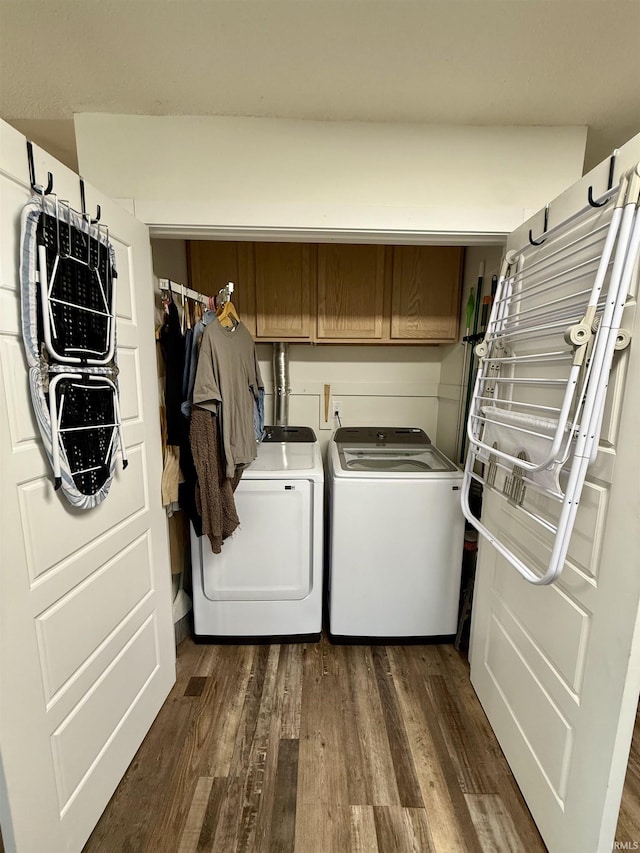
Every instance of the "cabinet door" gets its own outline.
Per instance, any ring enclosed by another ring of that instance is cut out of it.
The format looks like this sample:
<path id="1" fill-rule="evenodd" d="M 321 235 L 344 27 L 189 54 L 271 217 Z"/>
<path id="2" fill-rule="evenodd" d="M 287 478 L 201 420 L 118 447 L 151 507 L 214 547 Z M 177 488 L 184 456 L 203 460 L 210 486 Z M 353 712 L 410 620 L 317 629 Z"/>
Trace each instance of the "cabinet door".
<path id="1" fill-rule="evenodd" d="M 206 295 L 214 296 L 231 281 L 235 287 L 232 301 L 246 327 L 255 337 L 255 289 L 252 265 L 253 261 L 251 249 L 253 244 L 239 242 L 221 241 L 189 241 L 188 248 L 190 286 L 197 291 Z"/>
<path id="2" fill-rule="evenodd" d="M 397 340 L 423 340 L 435 342 L 456 341 L 458 329 L 462 251 L 461 247 L 427 246 L 422 247 L 408 246 L 395 246 L 393 252 L 391 338 Z"/>
<path id="3" fill-rule="evenodd" d="M 317 332 L 319 340 L 348 339 L 381 340 L 383 331 L 383 304 L 385 248 L 381 246 L 328 244 L 318 246 L 318 321 Z"/>
<path id="4" fill-rule="evenodd" d="M 297 339 L 310 339 L 311 258 L 311 247 L 305 244 L 271 243 L 255 243 L 256 337 L 281 340 L 290 338 Z"/>

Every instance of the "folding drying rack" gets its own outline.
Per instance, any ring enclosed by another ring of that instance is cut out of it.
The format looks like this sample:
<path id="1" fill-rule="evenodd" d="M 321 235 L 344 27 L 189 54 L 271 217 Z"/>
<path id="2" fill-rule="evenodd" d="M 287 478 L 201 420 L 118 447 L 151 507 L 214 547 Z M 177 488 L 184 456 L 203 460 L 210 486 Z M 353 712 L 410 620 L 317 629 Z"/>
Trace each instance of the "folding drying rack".
<path id="1" fill-rule="evenodd" d="M 640 164 L 596 202 L 590 192 L 588 204 L 574 216 L 548 231 L 546 209 L 544 234 L 536 241 L 530 231 L 528 246 L 505 256 L 485 337 L 476 348 L 479 362 L 467 426 L 469 445 L 464 474 L 462 504 L 466 518 L 529 583 L 544 585 L 554 582 L 564 566 L 587 469 L 597 453 L 609 375 L 615 350 L 625 348 L 631 337 L 619 328 L 640 246 Z M 506 538 L 500 523 L 481 520 L 472 510 L 471 492 L 479 487 L 500 497 L 522 521 L 531 522 L 535 531 L 554 538 L 547 568 L 539 573 L 519 545 Z"/>

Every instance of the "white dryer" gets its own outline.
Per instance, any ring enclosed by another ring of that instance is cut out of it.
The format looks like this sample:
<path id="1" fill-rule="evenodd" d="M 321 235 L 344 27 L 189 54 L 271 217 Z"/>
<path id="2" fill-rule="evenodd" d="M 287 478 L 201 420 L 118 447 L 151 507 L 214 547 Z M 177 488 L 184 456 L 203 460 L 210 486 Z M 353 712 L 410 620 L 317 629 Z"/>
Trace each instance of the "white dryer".
<path id="1" fill-rule="evenodd" d="M 313 430 L 307 427 L 266 427 L 267 436 L 258 449 L 258 457 L 245 471 L 234 496 L 241 527 L 223 544 L 221 554 L 212 553 L 208 539 L 191 533 L 192 553 L 194 627 L 196 639 L 229 642 L 246 640 L 297 641 L 315 641 L 320 639 L 322 611 L 323 507 L 324 477 L 321 453 Z"/>
<path id="2" fill-rule="evenodd" d="M 423 430 L 415 428 L 344 428 L 338 429 L 329 445 L 328 462 L 330 501 L 329 627 L 333 640 L 449 638 L 456 633 L 464 533 L 464 521 L 460 504 L 462 472 L 433 445 Z"/>

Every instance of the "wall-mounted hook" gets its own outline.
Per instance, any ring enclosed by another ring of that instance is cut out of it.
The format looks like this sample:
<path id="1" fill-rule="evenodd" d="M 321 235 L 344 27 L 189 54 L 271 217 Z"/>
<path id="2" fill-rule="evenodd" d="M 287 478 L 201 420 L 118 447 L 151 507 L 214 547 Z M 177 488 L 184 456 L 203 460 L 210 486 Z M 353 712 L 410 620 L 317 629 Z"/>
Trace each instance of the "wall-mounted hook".
<path id="1" fill-rule="evenodd" d="M 53 176 L 51 172 L 48 172 L 48 179 L 46 187 L 37 184 L 35 176 L 35 172 L 33 152 L 33 146 L 31 141 L 27 140 L 27 150 L 30 184 L 33 191 L 44 196 L 52 193 L 53 187 Z"/>
<path id="2" fill-rule="evenodd" d="M 81 209 L 83 216 L 87 216 L 86 208 L 85 191 L 85 187 L 84 180 L 81 176 L 79 179 L 80 183 L 81 205 Z M 91 224 L 96 224 L 100 221 L 101 215 L 101 208 L 99 204 L 97 206 L 97 215 L 95 219 L 90 219 Z"/>
<path id="3" fill-rule="evenodd" d="M 543 231 L 541 237 L 543 238 L 539 240 L 533 240 L 532 229 L 529 230 L 529 240 L 530 244 L 534 246 L 538 246 L 544 243 L 544 237 L 547 231 L 548 221 L 549 207 L 548 203 L 545 208 L 544 221 Z"/>
<path id="4" fill-rule="evenodd" d="M 610 159 L 608 179 L 607 192 L 611 190 L 613 186 L 613 181 L 615 164 L 618 151 L 616 148 L 612 154 Z M 607 199 L 603 201 L 595 200 L 593 196 L 593 187 L 589 185 L 588 192 L 588 201 L 590 205 L 595 208 L 605 206 Z"/>

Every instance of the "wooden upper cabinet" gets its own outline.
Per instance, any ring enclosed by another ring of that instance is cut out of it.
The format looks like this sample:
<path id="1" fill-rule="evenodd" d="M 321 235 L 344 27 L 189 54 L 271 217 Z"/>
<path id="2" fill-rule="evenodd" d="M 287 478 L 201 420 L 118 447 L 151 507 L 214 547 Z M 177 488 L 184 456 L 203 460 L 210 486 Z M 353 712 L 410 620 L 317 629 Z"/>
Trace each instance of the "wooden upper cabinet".
<path id="1" fill-rule="evenodd" d="M 389 246 L 337 244 L 259 243 L 220 241 L 190 241 L 189 254 L 190 286 L 204 294 L 214 295 L 231 280 L 236 284 L 233 301 L 244 323 L 258 341 L 317 341 L 321 343 L 446 343 L 455 341 L 458 333 L 463 249 L 459 247 L 435 246 Z"/>
<path id="2" fill-rule="evenodd" d="M 254 337 L 256 332 L 255 317 L 255 291 L 253 276 L 252 244 L 239 242 L 223 241 L 189 241 L 188 246 L 189 276 L 190 286 L 195 290 L 206 295 L 215 296 L 221 288 L 225 287 L 229 282 L 233 282 L 235 287 L 232 300 L 243 323 Z"/>
<path id="3" fill-rule="evenodd" d="M 293 339 L 310 339 L 311 333 L 310 312 L 312 288 L 312 276 L 311 263 L 312 247 L 306 244 L 284 243 L 255 243 L 254 247 L 255 259 L 256 337 L 280 340 Z"/>
<path id="4" fill-rule="evenodd" d="M 360 245 L 324 244 L 318 246 L 318 271 L 317 294 L 318 299 L 317 336 L 319 341 L 336 340 L 380 340 L 383 336 L 383 312 L 385 253 L 385 246 Z"/>
<path id="5" fill-rule="evenodd" d="M 449 342 L 457 340 L 459 317 L 461 277 L 463 250 L 459 247 L 431 246 L 394 246 L 393 253 L 391 323 L 391 340 L 417 340 L 437 342 Z"/>

